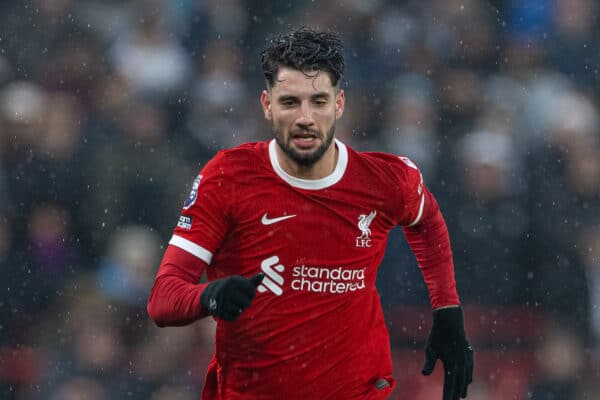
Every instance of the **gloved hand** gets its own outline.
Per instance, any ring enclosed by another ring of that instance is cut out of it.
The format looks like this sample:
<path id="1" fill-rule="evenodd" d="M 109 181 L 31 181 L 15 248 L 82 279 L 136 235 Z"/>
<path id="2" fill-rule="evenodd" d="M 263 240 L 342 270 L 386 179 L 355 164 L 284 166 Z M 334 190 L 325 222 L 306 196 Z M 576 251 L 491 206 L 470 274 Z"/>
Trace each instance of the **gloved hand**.
<path id="1" fill-rule="evenodd" d="M 439 309 L 433 311 L 433 325 L 428 338 L 425 351 L 426 357 L 422 371 L 422 375 L 429 375 L 433 372 L 437 358 L 443 362 L 444 374 L 443 400 L 457 400 L 466 397 L 468 385 L 472 383 L 473 365 L 473 350 L 466 338 L 462 310 L 459 306 Z"/>
<path id="2" fill-rule="evenodd" d="M 256 289 L 263 279 L 264 275 L 260 273 L 250 278 L 246 278 L 242 276 L 236 275 L 216 280 L 208 284 L 202 293 L 200 300 L 202 307 L 206 308 L 212 316 L 228 321 L 236 320 L 243 311 L 250 305 L 256 294 Z"/>

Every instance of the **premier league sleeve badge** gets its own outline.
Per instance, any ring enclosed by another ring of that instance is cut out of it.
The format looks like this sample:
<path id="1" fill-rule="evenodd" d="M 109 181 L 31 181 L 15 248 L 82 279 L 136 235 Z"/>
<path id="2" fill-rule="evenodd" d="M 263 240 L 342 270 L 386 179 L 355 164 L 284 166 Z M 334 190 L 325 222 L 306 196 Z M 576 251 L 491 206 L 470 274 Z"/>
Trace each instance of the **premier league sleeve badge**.
<path id="1" fill-rule="evenodd" d="M 193 180 L 192 188 L 189 195 L 186 199 L 184 203 L 183 208 L 187 210 L 188 209 L 195 203 L 198 195 L 198 189 L 202 178 L 201 174 L 196 177 L 194 181 Z"/>

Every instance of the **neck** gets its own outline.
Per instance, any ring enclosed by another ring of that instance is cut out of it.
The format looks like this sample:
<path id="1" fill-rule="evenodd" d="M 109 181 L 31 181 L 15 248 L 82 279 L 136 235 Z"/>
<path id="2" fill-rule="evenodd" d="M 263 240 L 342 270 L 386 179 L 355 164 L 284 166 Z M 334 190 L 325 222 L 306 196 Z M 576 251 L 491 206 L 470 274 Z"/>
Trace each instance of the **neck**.
<path id="1" fill-rule="evenodd" d="M 296 178 L 314 180 L 324 178 L 332 174 L 337 164 L 338 158 L 338 150 L 334 139 L 323 155 L 322 158 L 312 165 L 308 166 L 302 166 L 287 156 L 279 146 L 280 145 L 275 146 L 276 149 L 277 159 L 280 166 L 286 173 Z"/>

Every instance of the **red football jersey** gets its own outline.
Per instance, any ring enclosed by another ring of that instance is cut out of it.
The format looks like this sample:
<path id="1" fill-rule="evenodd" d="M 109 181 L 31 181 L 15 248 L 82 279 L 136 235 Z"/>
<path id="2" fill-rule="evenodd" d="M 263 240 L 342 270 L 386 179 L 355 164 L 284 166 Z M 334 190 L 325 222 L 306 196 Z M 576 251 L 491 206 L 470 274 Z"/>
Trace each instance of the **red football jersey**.
<path id="1" fill-rule="evenodd" d="M 378 267 L 384 255 L 388 232 L 397 225 L 409 226 L 417 224 L 429 205 L 425 200 L 429 194 L 417 167 L 407 158 L 381 153 L 358 153 L 337 140 L 338 160 L 333 174 L 318 180 L 304 180 L 288 175 L 278 164 L 274 141 L 248 144 L 219 152 L 200 172 L 187 199 L 170 244 L 206 262 L 208 281 L 234 275 L 252 276 L 262 271 L 265 277 L 251 306 L 234 322 L 218 321 L 215 354 L 209 370 L 203 398 L 244 399 L 346 399 L 385 398 L 393 388 L 389 338 L 375 284 Z M 377 389 L 374 383 L 383 378 L 389 382 L 389 387 Z M 455 288 L 452 275 L 451 290 Z"/>

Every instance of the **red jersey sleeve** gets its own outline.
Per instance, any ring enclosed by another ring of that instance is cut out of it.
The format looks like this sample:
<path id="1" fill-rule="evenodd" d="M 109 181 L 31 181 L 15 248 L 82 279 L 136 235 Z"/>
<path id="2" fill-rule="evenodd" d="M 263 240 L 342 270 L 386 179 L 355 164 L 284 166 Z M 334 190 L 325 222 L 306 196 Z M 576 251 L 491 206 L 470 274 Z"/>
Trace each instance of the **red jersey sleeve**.
<path id="1" fill-rule="evenodd" d="M 203 168 L 193 182 L 191 190 L 183 205 L 182 212 L 172 237 L 162 259 L 149 299 L 147 309 L 150 316 L 160 326 L 174 326 L 188 324 L 209 314 L 200 306 L 200 296 L 207 285 L 198 283 L 205 269 L 210 263 L 215 252 L 219 247 L 229 227 L 229 212 L 233 192 L 232 185 L 227 176 L 227 165 L 224 152 L 220 152 Z"/>
<path id="2" fill-rule="evenodd" d="M 201 307 L 200 297 L 207 284 L 198 284 L 204 269 L 204 263 L 191 254 L 175 246 L 168 246 L 166 250 L 151 291 L 147 306 L 148 313 L 158 326 L 176 326 L 185 325 L 205 316 L 209 313 Z"/>
<path id="3" fill-rule="evenodd" d="M 230 206 L 234 195 L 233 187 L 228 172 L 225 152 L 219 152 L 200 172 L 194 181 L 189 195 L 185 200 L 180 217 L 169 244 L 177 247 L 195 256 L 206 263 L 210 264 L 214 253 L 220 246 L 229 227 Z"/>
<path id="4" fill-rule="evenodd" d="M 397 218 L 399 225 L 403 226 L 405 236 L 416 258 L 422 273 L 430 295 L 430 302 L 433 308 L 459 304 L 459 299 L 457 294 L 452 254 L 448 230 L 438 205 L 433 195 L 425 186 L 422 175 L 416 165 L 409 159 L 405 157 L 398 157 L 399 163 L 395 163 L 396 175 L 399 181 L 397 185 L 399 196 L 397 210 Z"/>
<path id="5" fill-rule="evenodd" d="M 408 157 L 398 157 L 392 165 L 395 171 L 396 177 L 399 181 L 395 184 L 398 189 L 396 193 L 399 197 L 396 201 L 400 207 L 396 207 L 396 217 L 399 225 L 404 226 L 413 226 L 417 224 L 421 221 L 423 215 L 425 202 L 423 177 L 417 166 Z"/>

